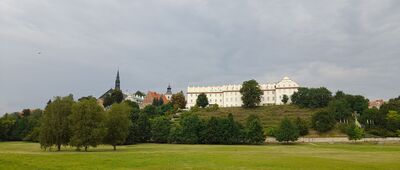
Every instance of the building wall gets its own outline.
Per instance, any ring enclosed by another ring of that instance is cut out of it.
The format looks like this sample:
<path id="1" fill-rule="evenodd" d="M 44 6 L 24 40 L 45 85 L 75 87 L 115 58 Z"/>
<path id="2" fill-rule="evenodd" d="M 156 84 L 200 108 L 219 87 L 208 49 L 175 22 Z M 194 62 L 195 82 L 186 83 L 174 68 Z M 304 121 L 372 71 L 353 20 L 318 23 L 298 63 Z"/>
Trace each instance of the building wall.
<path id="1" fill-rule="evenodd" d="M 187 108 L 193 107 L 196 104 L 197 96 L 202 93 L 206 94 L 209 100 L 209 104 L 217 104 L 221 107 L 240 107 L 242 104 L 241 95 L 239 91 L 242 85 L 224 85 L 220 86 L 216 86 L 196 87 L 188 87 L 187 92 Z M 287 77 L 285 77 L 277 83 L 264 84 L 260 84 L 260 87 L 264 94 L 261 97 L 261 105 L 282 104 L 282 96 L 286 94 L 290 98 L 293 93 L 296 92 L 299 86 L 298 84 Z"/>

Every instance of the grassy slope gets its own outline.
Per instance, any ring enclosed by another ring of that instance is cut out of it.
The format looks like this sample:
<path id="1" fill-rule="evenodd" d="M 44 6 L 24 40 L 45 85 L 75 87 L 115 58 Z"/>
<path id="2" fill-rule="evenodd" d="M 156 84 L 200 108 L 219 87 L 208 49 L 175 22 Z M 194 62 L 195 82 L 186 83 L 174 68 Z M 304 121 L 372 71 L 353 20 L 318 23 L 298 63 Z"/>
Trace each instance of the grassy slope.
<path id="1" fill-rule="evenodd" d="M 255 146 L 235 145 L 231 146 L 223 145 L 182 145 L 160 144 L 142 144 L 138 145 L 122 146 L 115 152 L 111 150 L 111 146 L 101 146 L 95 149 L 91 148 L 89 152 L 74 152 L 72 148 L 66 148 L 61 152 L 47 152 L 41 151 L 38 144 L 33 143 L 11 142 L 4 142 L 0 144 L 0 169 L 10 169 L 14 170 L 23 169 L 278 169 L 282 170 L 289 169 L 316 169 L 320 170 L 327 169 L 397 169 L 400 165 L 400 145 L 346 144 L 321 144 L 313 145 L 309 144 L 295 145 L 265 145 Z"/>
<path id="2" fill-rule="evenodd" d="M 264 127 L 269 127 L 278 125 L 281 120 L 286 116 L 292 118 L 300 117 L 309 121 L 312 114 L 321 110 L 322 109 L 314 109 L 300 108 L 294 105 L 273 105 L 269 106 L 258 107 L 254 109 L 245 109 L 240 107 L 230 108 L 220 108 L 216 111 L 207 111 L 206 109 L 202 109 L 196 113 L 200 115 L 201 117 L 206 118 L 213 116 L 226 116 L 230 113 L 232 113 L 235 119 L 243 123 L 246 119 L 248 115 L 253 114 L 257 115 L 261 119 L 263 123 Z"/>

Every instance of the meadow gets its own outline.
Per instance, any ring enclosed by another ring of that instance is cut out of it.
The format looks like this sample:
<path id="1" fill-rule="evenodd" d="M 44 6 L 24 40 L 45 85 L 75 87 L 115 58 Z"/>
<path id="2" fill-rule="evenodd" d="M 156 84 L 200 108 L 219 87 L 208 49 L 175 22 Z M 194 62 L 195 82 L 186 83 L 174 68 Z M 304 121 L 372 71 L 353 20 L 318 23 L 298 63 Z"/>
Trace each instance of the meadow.
<path id="1" fill-rule="evenodd" d="M 0 169 L 12 170 L 25 169 L 112 169 L 277 169 L 281 170 L 292 169 L 374 169 L 398 169 L 400 166 L 400 144 L 313 144 L 277 145 L 268 144 L 264 145 L 198 145 L 164 144 L 142 144 L 123 146 L 118 146 L 117 151 L 113 151 L 111 146 L 103 145 L 96 148 L 90 148 L 88 152 L 78 152 L 70 147 L 63 147 L 61 152 L 53 151 L 44 151 L 40 149 L 39 144 L 35 143 L 17 142 L 0 142 Z"/>

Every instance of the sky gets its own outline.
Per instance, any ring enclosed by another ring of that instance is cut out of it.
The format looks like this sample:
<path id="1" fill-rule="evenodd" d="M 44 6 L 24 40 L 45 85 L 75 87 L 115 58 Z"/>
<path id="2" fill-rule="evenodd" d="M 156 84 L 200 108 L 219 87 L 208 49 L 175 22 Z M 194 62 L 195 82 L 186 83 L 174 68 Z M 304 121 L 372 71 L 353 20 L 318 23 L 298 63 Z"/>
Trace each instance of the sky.
<path id="1" fill-rule="evenodd" d="M 97 97 L 114 85 L 116 70 L 120 69 L 121 81 L 121 88 L 132 92 L 139 90 L 146 92 L 150 90 L 164 92 L 170 83 L 174 91 L 185 91 L 188 86 L 239 84 L 246 80 L 255 79 L 260 83 L 276 82 L 286 76 L 306 87 L 328 87 L 331 91 L 342 90 L 347 93 L 363 95 L 371 99 L 389 99 L 400 95 L 400 0 L 333 0 L 329 1 L 309 0 L 140 0 L 0 0 L 0 114 L 22 110 L 24 108 L 43 108 L 48 100 L 56 96 L 64 96 L 72 93 L 76 99 L 82 96 L 92 95 Z"/>

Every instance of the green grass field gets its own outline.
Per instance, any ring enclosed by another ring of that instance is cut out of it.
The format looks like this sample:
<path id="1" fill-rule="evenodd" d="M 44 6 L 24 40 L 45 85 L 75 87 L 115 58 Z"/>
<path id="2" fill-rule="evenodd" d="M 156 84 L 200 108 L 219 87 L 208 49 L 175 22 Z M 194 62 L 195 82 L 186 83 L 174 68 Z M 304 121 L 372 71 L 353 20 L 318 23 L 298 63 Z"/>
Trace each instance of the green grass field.
<path id="1" fill-rule="evenodd" d="M 117 151 L 112 151 L 112 146 L 101 146 L 97 148 L 90 148 L 89 152 L 77 152 L 72 148 L 68 147 L 59 152 L 54 151 L 48 152 L 40 150 L 39 145 L 35 143 L 13 142 L 2 142 L 0 145 L 0 169 L 12 170 L 23 169 L 110 169 L 283 169 L 366 169 L 372 169 L 376 170 L 385 169 L 399 169 L 400 165 L 400 144 L 387 144 L 383 145 L 369 144 L 308 144 L 286 145 L 261 145 L 257 146 L 237 145 L 230 146 L 226 145 L 185 145 L 163 144 L 143 144 L 124 146 L 120 146 Z"/>

